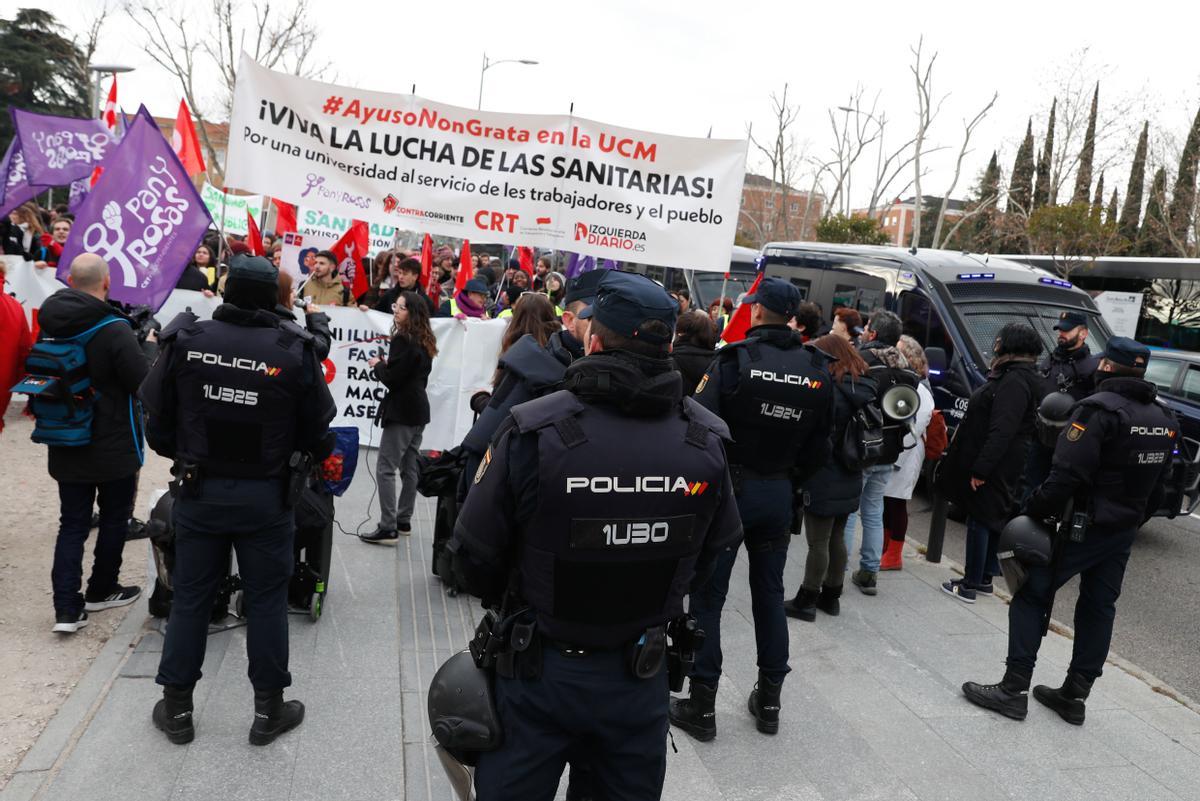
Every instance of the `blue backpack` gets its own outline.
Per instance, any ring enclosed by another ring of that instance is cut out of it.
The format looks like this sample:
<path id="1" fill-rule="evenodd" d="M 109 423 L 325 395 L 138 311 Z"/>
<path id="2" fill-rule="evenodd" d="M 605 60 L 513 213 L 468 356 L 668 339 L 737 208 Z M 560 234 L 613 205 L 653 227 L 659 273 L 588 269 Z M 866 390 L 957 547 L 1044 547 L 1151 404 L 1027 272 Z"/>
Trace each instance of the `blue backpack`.
<path id="1" fill-rule="evenodd" d="M 95 325 L 72 337 L 44 337 L 33 346 L 26 361 L 27 376 L 10 391 L 28 395 L 30 408 L 36 421 L 31 439 L 35 442 L 51 446 L 84 446 L 91 442 L 96 390 L 92 386 L 87 364 L 86 346 L 98 331 L 114 322 L 128 322 L 125 318 L 110 314 Z"/>

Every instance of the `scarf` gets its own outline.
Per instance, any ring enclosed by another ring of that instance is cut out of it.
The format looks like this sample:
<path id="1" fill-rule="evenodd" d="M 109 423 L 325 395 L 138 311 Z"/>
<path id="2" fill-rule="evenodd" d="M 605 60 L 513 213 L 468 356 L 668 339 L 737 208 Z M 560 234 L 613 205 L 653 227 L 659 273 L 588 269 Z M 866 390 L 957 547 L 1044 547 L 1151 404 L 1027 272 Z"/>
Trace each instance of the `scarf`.
<path id="1" fill-rule="evenodd" d="M 461 318 L 469 317 L 474 318 L 486 318 L 486 310 L 483 306 L 475 304 L 470 298 L 465 290 L 458 293 L 455 298 L 455 301 L 459 311 L 457 316 Z"/>

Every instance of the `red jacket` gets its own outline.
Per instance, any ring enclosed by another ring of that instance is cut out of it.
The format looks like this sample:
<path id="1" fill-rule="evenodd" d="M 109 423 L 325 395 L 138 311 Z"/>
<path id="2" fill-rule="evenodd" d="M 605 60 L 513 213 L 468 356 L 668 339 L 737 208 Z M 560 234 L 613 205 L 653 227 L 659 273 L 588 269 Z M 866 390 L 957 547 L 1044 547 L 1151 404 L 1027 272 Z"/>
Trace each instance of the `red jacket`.
<path id="1" fill-rule="evenodd" d="M 4 426 L 3 418 L 11 399 L 10 388 L 24 377 L 25 371 L 25 362 L 33 343 L 33 338 L 27 322 L 24 310 L 15 299 L 3 291 L 3 277 L 0 273 L 0 432 Z"/>

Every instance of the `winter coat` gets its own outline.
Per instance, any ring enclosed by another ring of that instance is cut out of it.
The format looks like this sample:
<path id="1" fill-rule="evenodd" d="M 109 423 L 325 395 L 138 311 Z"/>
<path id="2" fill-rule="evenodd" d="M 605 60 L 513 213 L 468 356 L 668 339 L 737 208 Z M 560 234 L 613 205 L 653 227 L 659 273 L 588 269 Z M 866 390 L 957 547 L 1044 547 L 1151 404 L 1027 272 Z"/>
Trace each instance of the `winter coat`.
<path id="1" fill-rule="evenodd" d="M 858 509 L 862 490 L 863 476 L 862 471 L 848 470 L 843 466 L 837 455 L 840 450 L 850 418 L 855 411 L 876 397 L 877 383 L 867 376 L 855 378 L 847 375 L 842 378 L 840 387 L 834 387 L 833 454 L 826 464 L 803 483 L 808 496 L 806 511 L 820 517 L 832 517 L 851 513 Z"/>
<path id="2" fill-rule="evenodd" d="M 99 330 L 86 346 L 88 370 L 96 396 L 90 445 L 74 447 L 49 447 L 48 465 L 50 475 L 59 482 L 78 483 L 101 483 L 125 478 L 137 472 L 141 464 L 139 447 L 143 434 L 139 406 L 135 403 L 131 413 L 131 400 L 148 371 L 158 347 L 152 343 L 139 344 L 132 327 L 123 323 L 113 323 Z M 125 316 L 106 302 L 79 290 L 68 288 L 51 295 L 41 306 L 38 316 L 41 337 L 68 337 L 81 333 L 109 315 Z"/>
<path id="3" fill-rule="evenodd" d="M 671 355 L 683 379 L 683 392 L 685 396 L 694 394 L 696 388 L 715 356 L 715 351 L 690 344 L 675 345 Z"/>
<path id="4" fill-rule="evenodd" d="M 176 285 L 176 289 L 196 291 L 211 290 L 211 287 L 208 278 L 200 269 L 196 264 L 190 264 L 185 267 L 178 280 Z"/>
<path id="5" fill-rule="evenodd" d="M 911 423 L 911 433 L 904 438 L 905 449 L 895 464 L 884 493 L 885 497 L 904 499 L 911 499 L 915 485 L 919 479 L 925 456 L 925 434 L 933 413 L 935 404 L 933 396 L 927 382 L 923 380 L 917 386 L 920 402 L 917 413 Z"/>
<path id="6" fill-rule="evenodd" d="M 380 407 L 377 419 L 385 426 L 389 424 L 401 424 L 411 426 L 422 426 L 430 422 L 430 406 L 426 392 L 427 381 L 432 367 L 432 359 L 425 350 L 403 334 L 397 334 L 392 338 L 386 360 L 378 362 L 373 369 L 374 376 L 386 386 L 387 393 Z"/>
<path id="7" fill-rule="evenodd" d="M 1035 434 L 1035 413 L 1041 398 L 1043 380 L 1032 362 L 1010 362 L 994 370 L 986 383 L 973 393 L 966 412 L 956 431 L 948 452 L 938 469 L 938 489 L 950 500 L 963 507 L 968 516 L 994 530 L 1000 530 L 1011 516 L 1027 455 L 1027 449 Z M 985 483 L 973 491 L 969 487 L 971 478 L 983 479 Z"/>
<path id="8" fill-rule="evenodd" d="M 32 344 L 32 335 L 27 323 L 24 309 L 15 299 L 4 292 L 4 274 L 0 271 L 0 432 L 4 427 L 4 414 L 8 407 L 11 397 L 10 388 L 21 380 L 25 374 L 25 361 Z"/>

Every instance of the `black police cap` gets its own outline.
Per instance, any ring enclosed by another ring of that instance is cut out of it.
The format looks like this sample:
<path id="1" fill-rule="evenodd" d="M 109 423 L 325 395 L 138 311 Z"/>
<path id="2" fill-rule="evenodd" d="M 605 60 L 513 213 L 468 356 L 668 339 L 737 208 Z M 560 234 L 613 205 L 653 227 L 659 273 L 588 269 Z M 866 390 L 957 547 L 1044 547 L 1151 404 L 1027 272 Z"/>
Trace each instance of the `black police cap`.
<path id="1" fill-rule="evenodd" d="M 771 311 L 789 318 L 795 315 L 801 301 L 798 289 L 789 282 L 779 278 L 769 277 L 764 277 L 754 293 L 746 296 L 743 300 L 744 303 L 756 303 Z"/>
<path id="2" fill-rule="evenodd" d="M 247 255 L 237 255 L 231 260 L 227 280 L 241 280 L 275 284 L 278 284 L 278 270 L 270 260 L 264 257 Z"/>
<path id="3" fill-rule="evenodd" d="M 664 288 L 652 280 L 639 274 L 616 271 L 606 271 L 599 284 L 595 300 L 588 308 L 581 311 L 579 315 L 582 319 L 593 318 L 617 334 L 655 344 L 665 344 L 673 335 L 680 305 L 669 296 Z M 641 331 L 643 324 L 654 319 L 665 324 L 670 332 L 665 337 Z"/>
<path id="4" fill-rule="evenodd" d="M 608 271 L 595 269 L 580 274 L 568 281 L 566 293 L 564 299 L 564 304 L 569 306 L 572 302 L 582 301 L 590 304 L 595 298 L 600 281 Z"/>
<path id="5" fill-rule="evenodd" d="M 1052 327 L 1056 330 L 1063 331 L 1068 331 L 1080 326 L 1088 327 L 1089 323 L 1087 315 L 1081 312 L 1064 311 L 1060 315 L 1058 322 Z"/>
<path id="6" fill-rule="evenodd" d="M 1136 369 L 1145 369 L 1150 358 L 1150 352 L 1149 348 L 1127 337 L 1113 337 L 1107 341 L 1103 357 L 1113 363 Z"/>

